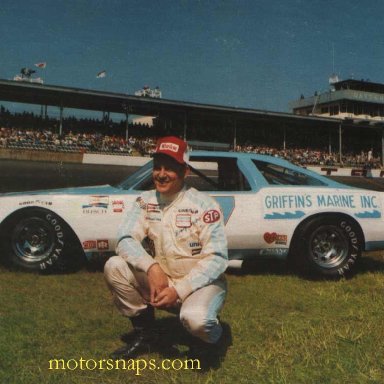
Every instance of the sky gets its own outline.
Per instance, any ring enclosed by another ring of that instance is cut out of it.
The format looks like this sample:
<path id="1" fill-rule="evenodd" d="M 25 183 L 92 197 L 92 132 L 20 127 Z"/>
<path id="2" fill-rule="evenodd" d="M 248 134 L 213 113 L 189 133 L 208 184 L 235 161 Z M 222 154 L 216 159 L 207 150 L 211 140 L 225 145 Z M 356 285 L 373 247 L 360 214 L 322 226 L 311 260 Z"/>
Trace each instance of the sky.
<path id="1" fill-rule="evenodd" d="M 147 85 L 153 88 L 159 86 L 165 99 L 291 113 L 289 102 L 298 99 L 301 94 L 307 96 L 329 89 L 328 80 L 334 71 L 342 79 L 352 78 L 384 83 L 384 2 L 380 0 L 220 0 L 1 0 L 0 15 L 0 79 L 11 79 L 24 67 L 29 67 L 48 84 L 131 94 Z M 46 69 L 39 69 L 33 65 L 40 62 L 47 62 Z M 96 78 L 96 73 L 106 70 L 106 78 Z"/>

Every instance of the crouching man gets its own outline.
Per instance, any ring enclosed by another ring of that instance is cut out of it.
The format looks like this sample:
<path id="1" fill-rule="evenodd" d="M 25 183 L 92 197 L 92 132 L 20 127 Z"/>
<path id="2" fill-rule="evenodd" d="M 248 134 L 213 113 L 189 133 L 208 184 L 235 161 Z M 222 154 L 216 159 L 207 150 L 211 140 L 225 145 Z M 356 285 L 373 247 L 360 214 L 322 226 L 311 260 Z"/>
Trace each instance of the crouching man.
<path id="1" fill-rule="evenodd" d="M 223 305 L 226 295 L 226 283 L 223 273 L 227 266 L 227 244 L 221 210 L 215 200 L 193 188 L 187 189 L 184 182 L 189 170 L 187 163 L 187 143 L 177 137 L 165 137 L 158 141 L 154 156 L 153 175 L 155 190 L 144 192 L 128 211 L 118 233 L 117 255 L 107 261 L 104 271 L 107 284 L 113 294 L 114 302 L 121 313 L 130 319 L 134 329 L 131 341 L 111 354 L 113 359 L 122 359 L 134 358 L 140 354 L 150 352 L 154 343 L 158 342 L 153 330 L 155 320 L 154 308 L 169 310 L 178 309 L 181 323 L 193 337 L 190 349 L 190 356 L 199 357 L 199 351 L 212 351 L 216 346 L 222 334 L 222 327 L 217 316 Z M 144 238 L 149 238 L 154 247 L 154 257 L 148 254 L 142 245 Z"/>

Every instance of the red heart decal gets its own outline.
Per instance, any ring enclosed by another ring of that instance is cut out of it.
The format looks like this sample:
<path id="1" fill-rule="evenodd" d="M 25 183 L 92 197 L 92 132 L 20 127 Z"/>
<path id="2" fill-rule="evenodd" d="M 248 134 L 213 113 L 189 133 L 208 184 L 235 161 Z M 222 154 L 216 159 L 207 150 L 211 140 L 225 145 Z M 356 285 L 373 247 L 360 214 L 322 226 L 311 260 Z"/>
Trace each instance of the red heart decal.
<path id="1" fill-rule="evenodd" d="M 276 239 L 277 237 L 277 233 L 275 232 L 271 233 L 267 232 L 264 235 L 264 240 L 269 244 L 273 243 Z"/>

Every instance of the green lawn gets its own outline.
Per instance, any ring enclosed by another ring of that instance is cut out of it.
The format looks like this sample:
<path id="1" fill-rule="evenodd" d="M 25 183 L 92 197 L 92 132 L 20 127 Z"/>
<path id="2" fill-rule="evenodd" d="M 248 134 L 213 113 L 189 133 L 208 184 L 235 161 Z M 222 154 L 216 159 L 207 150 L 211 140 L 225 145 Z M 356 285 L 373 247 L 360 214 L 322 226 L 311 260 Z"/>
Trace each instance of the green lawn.
<path id="1" fill-rule="evenodd" d="M 335 282 L 307 280 L 285 272 L 281 265 L 253 265 L 246 274 L 228 274 L 229 295 L 220 319 L 231 327 L 232 345 L 228 349 L 219 368 L 205 372 L 194 370 L 144 370 L 137 377 L 134 370 L 49 370 L 49 359 L 107 359 L 110 352 L 120 345 L 119 336 L 130 329 L 129 322 L 120 316 L 113 306 L 101 272 L 81 271 L 75 274 L 48 276 L 0 270 L 0 383 L 80 383 L 246 383 L 384 383 L 384 256 L 379 254 L 363 258 L 359 273 L 352 279 Z M 164 328 L 163 337 L 176 341 L 180 331 L 173 315 L 160 311 L 158 323 Z M 143 357 L 147 360 L 173 358 L 168 352 L 160 351 Z M 183 348 L 181 344 L 180 351 L 182 357 Z"/>

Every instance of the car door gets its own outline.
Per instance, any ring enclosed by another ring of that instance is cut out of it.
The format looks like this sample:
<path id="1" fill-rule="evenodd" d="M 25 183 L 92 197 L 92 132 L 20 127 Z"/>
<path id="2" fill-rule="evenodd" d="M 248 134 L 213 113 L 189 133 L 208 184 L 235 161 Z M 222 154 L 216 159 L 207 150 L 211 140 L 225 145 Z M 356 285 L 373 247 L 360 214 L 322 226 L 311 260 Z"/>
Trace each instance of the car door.
<path id="1" fill-rule="evenodd" d="M 246 252 L 255 252 L 254 250 L 260 247 L 262 236 L 260 235 L 262 219 L 262 212 L 260 200 L 255 186 L 255 182 L 251 177 L 245 163 L 235 154 L 217 155 L 213 154 L 210 156 L 201 156 L 191 155 L 190 160 L 191 172 L 186 181 L 187 185 L 208 193 L 217 200 L 221 207 L 223 212 L 228 243 L 228 247 L 232 258 L 243 257 Z"/>

